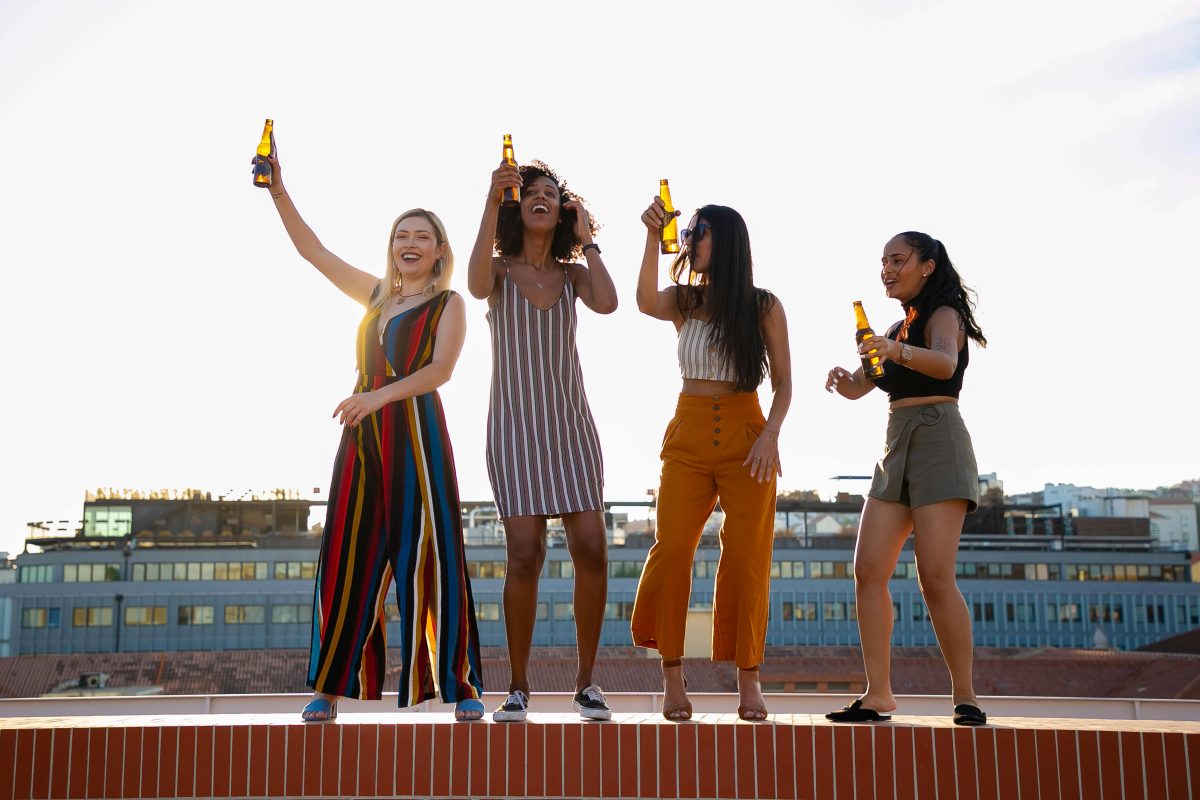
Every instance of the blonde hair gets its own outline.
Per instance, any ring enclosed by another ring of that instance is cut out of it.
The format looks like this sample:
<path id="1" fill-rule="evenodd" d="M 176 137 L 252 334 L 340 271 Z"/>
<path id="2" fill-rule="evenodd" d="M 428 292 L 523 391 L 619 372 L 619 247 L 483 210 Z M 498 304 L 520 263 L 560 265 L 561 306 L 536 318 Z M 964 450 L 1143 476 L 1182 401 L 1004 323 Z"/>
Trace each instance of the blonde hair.
<path id="1" fill-rule="evenodd" d="M 427 220 L 434 228 L 436 244 L 445 248 L 443 255 L 435 261 L 430 280 L 422 289 L 422 293 L 430 297 L 440 291 L 448 289 L 453 271 L 454 257 L 442 222 L 433 212 L 420 208 L 415 208 L 404 212 L 394 221 L 389 235 L 385 275 L 381 280 L 368 309 L 373 310 L 381 307 L 402 291 L 403 279 L 396 265 L 393 250 L 393 245 L 398 225 L 403 221 L 412 217 L 421 217 Z"/>

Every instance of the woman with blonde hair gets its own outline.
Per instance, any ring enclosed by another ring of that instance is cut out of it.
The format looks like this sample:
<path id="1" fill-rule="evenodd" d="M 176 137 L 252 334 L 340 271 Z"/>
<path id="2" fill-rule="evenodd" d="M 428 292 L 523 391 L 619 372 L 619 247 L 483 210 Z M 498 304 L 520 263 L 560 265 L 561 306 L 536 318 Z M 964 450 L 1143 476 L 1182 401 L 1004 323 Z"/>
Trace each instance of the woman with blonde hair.
<path id="1" fill-rule="evenodd" d="M 398 704 L 403 708 L 437 696 L 456 705 L 456 719 L 473 720 L 483 717 L 481 669 L 477 628 L 464 551 L 457 479 L 438 388 L 449 380 L 465 339 L 465 302 L 449 286 L 454 260 L 441 220 L 432 212 L 417 208 L 400 215 L 392 225 L 384 279 L 355 268 L 326 249 L 298 213 L 283 184 L 279 163 L 272 147 L 272 198 L 296 250 L 343 292 L 366 307 L 356 343 L 358 378 L 354 391 L 333 412 L 344 427 L 329 490 L 329 502 L 316 578 L 308 684 L 316 693 L 301 713 L 305 722 L 335 719 L 337 698 L 380 699 L 386 667 L 385 601 L 394 577 L 401 630 L 401 657 Z"/>

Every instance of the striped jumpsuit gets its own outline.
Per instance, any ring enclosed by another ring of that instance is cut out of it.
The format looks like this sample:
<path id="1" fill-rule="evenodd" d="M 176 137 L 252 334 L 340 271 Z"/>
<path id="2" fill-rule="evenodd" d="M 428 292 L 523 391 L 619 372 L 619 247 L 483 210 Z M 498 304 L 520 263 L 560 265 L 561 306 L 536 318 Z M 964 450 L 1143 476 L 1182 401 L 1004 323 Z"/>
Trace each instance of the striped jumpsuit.
<path id="1" fill-rule="evenodd" d="M 436 391 L 388 404 L 353 427 L 344 428 L 330 486 L 328 511 L 317 571 L 308 685 L 320 693 L 363 699 L 380 699 L 386 666 L 385 600 L 394 576 L 401 629 L 400 648 L 399 706 L 406 707 L 440 695 L 445 703 L 482 696 L 478 634 L 464 551 L 459 497 L 454 462 L 439 396 Z M 448 290 L 392 318 L 378 335 L 379 309 L 368 312 L 358 328 L 356 393 L 376 390 L 431 363 L 438 325 L 451 294 Z"/>

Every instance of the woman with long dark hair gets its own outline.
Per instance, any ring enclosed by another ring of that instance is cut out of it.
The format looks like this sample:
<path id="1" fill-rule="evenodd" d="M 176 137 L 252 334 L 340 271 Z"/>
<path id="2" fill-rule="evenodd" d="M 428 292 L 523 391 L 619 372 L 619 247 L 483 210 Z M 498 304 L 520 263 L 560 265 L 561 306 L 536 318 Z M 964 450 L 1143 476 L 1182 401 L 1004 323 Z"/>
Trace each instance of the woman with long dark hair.
<path id="1" fill-rule="evenodd" d="M 829 371 L 825 389 L 856 400 L 878 386 L 889 395 L 889 416 L 884 457 L 877 465 L 861 517 L 854 561 L 858 624 L 867 680 L 867 692 L 851 704 L 825 716 L 841 722 L 882 721 L 897 707 L 890 684 L 890 642 L 894 617 L 889 585 L 904 542 L 912 532 L 919 585 L 952 681 L 953 721 L 960 725 L 985 725 L 987 716 L 979 707 L 972 680 L 973 648 L 971 618 L 955 579 L 955 564 L 964 517 L 979 505 L 978 473 L 970 436 L 959 413 L 958 400 L 969 361 L 968 339 L 986 347 L 986 340 L 974 317 L 971 294 L 953 265 L 943 244 L 925 233 L 908 231 L 895 236 L 883 247 L 881 279 L 887 296 L 901 302 L 906 316 L 883 336 L 873 336 L 860 344 L 860 356 L 876 356 L 883 362 L 884 376 L 871 382 L 860 368 L 852 372 L 838 366 Z"/>
<path id="2" fill-rule="evenodd" d="M 419 207 L 403 213 L 392 224 L 383 279 L 356 268 L 326 249 L 298 212 L 284 185 L 272 138 L 272 199 L 296 250 L 342 292 L 365 308 L 356 343 L 358 377 L 353 392 L 333 410 L 343 428 L 330 486 L 328 506 L 317 569 L 307 685 L 316 692 L 301 714 L 305 722 L 324 722 L 336 718 L 338 698 L 380 699 L 387 666 L 385 601 L 394 578 L 400 620 L 399 706 L 410 706 L 438 696 L 454 704 L 458 720 L 479 720 L 484 714 L 478 632 L 466 563 L 455 465 L 438 390 L 451 376 L 466 336 L 465 301 L 449 287 L 454 258 L 440 218 Z"/>
<path id="3" fill-rule="evenodd" d="M 547 518 L 562 517 L 575 574 L 574 611 L 579 656 L 574 707 L 584 718 L 609 719 L 612 711 L 592 676 L 601 631 L 607 591 L 607 534 L 603 513 L 603 462 L 598 435 L 585 394 L 575 340 L 577 298 L 591 310 L 605 315 L 617 309 L 617 294 L 593 238 L 596 226 L 583 204 L 547 165 L 537 162 L 519 167 L 503 163 L 494 173 L 469 268 L 468 287 L 475 297 L 487 300 L 493 357 L 486 460 L 497 507 L 504 524 L 507 558 L 504 592 L 505 621 L 511 672 L 508 698 L 492 715 L 495 721 L 521 721 L 526 717 L 531 689 L 527 669 L 537 608 L 538 581 L 546 553 Z M 504 190 L 520 189 L 519 204 L 502 205 Z"/>
<path id="4" fill-rule="evenodd" d="M 752 722 L 768 718 L 757 671 L 764 658 L 777 477 L 782 474 L 777 440 L 791 401 L 791 370 L 786 320 L 782 304 L 773 294 L 754 285 L 749 235 L 743 218 L 732 208 L 710 204 L 699 209 L 682 232 L 684 247 L 669 269 L 672 285 L 658 289 L 659 232 L 669 217 L 657 197 L 642 216 L 648 234 L 636 292 L 639 311 L 676 326 L 682 385 L 675 413 L 664 434 L 656 536 L 640 578 L 631 623 L 634 644 L 660 651 L 664 684 L 663 716 L 674 721 L 690 719 L 692 712 L 681 667 L 695 553 L 704 525 L 719 499 L 724 515 L 713 605 L 712 660 L 736 663 L 739 689 L 739 717 Z M 769 415 L 764 419 L 758 400 L 757 387 L 769 375 L 774 393 Z"/>

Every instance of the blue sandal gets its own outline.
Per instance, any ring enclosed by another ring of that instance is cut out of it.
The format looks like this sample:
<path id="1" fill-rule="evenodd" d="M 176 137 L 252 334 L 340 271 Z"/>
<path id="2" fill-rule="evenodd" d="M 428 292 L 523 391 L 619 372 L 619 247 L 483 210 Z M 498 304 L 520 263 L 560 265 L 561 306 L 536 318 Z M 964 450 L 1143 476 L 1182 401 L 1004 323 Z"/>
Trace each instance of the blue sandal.
<path id="1" fill-rule="evenodd" d="M 304 722 L 325 722 L 333 720 L 337 717 L 337 704 L 336 700 L 332 702 L 324 698 L 316 697 L 306 704 L 302 710 L 302 718 Z"/>
<path id="2" fill-rule="evenodd" d="M 455 705 L 455 717 L 456 721 L 467 722 L 481 720 L 485 712 L 485 708 L 482 702 L 478 699 L 469 698 L 458 701 Z"/>

